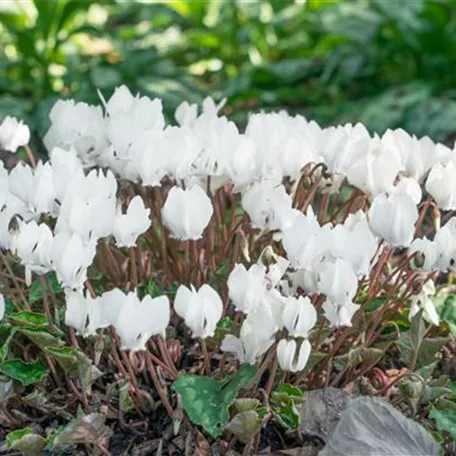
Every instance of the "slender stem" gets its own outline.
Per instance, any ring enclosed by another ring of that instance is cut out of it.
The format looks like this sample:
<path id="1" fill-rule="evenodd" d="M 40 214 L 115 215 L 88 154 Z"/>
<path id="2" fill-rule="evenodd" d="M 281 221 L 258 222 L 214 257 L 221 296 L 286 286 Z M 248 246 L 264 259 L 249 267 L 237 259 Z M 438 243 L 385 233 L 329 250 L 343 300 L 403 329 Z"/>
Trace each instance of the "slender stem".
<path id="1" fill-rule="evenodd" d="M 277 355 L 274 359 L 274 360 L 270 375 L 268 379 L 267 383 L 265 387 L 265 392 L 267 396 L 268 398 L 272 390 L 276 377 L 278 370 L 278 364 Z"/>
<path id="2" fill-rule="evenodd" d="M 43 298 L 43 303 L 44 311 L 48 321 L 49 328 L 52 330 L 53 323 L 52 322 L 52 316 L 48 300 L 48 296 L 46 282 L 43 276 L 39 276 L 39 278 L 40 286 Z"/>
<path id="3" fill-rule="evenodd" d="M 28 159 L 32 168 L 35 169 L 36 167 L 36 161 L 32 151 L 29 145 L 24 145 L 24 148 L 26 152 Z"/>
<path id="4" fill-rule="evenodd" d="M 158 336 L 158 344 L 160 352 L 164 361 L 167 365 L 169 369 L 173 373 L 173 377 L 177 379 L 178 373 L 178 372 L 173 362 L 169 353 L 167 343 L 166 345 L 166 341 L 162 336 Z"/>
<path id="5" fill-rule="evenodd" d="M 166 392 L 162 386 L 160 382 L 156 371 L 151 359 L 149 352 L 145 352 L 144 355 L 146 359 L 147 370 L 151 376 L 153 382 L 159 396 L 170 418 L 174 420 L 174 411 L 168 399 Z"/>
<path id="6" fill-rule="evenodd" d="M 205 339 L 200 338 L 200 344 L 202 351 L 204 359 L 204 363 L 206 374 L 206 375 L 210 376 L 211 374 L 211 366 L 210 359 Z"/>
<path id="7" fill-rule="evenodd" d="M 136 260 L 135 248 L 134 247 L 130 247 L 129 251 L 130 257 L 130 263 L 131 269 L 130 267 L 131 274 L 130 279 L 132 286 L 133 290 L 135 290 L 138 286 L 138 274 Z"/>
<path id="8" fill-rule="evenodd" d="M 18 282 L 12 269 L 5 254 L 0 250 L 0 255 L 9 273 L 10 274 L 14 284 L 17 289 L 27 311 L 31 311 L 31 308 L 27 299 L 19 283 Z"/>

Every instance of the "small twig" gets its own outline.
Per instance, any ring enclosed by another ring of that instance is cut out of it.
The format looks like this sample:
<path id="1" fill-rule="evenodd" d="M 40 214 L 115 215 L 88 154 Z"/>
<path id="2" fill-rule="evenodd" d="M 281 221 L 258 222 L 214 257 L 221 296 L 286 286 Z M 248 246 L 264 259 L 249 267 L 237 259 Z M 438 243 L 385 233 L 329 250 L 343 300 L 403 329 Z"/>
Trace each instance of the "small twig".
<path id="1" fill-rule="evenodd" d="M 162 386 L 160 382 L 149 352 L 145 352 L 144 355 L 146 359 L 147 370 L 150 374 L 155 387 L 160 398 L 168 414 L 173 421 L 174 419 L 174 411 L 168 399 L 166 392 Z"/>

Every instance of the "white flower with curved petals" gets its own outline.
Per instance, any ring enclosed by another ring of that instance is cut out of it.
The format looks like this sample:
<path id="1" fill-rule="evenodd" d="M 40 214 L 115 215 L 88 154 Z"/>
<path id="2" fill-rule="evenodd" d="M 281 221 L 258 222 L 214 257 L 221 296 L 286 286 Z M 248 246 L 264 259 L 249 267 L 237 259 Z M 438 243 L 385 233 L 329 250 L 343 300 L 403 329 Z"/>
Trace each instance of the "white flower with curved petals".
<path id="1" fill-rule="evenodd" d="M 360 306 L 355 304 L 350 301 L 342 304 L 336 303 L 330 300 L 331 299 L 326 299 L 322 306 L 325 312 L 324 316 L 326 317 L 333 327 L 339 327 L 344 326 L 351 327 L 352 325 L 351 321 L 354 315 Z"/>
<path id="2" fill-rule="evenodd" d="M 456 163 L 453 159 L 445 165 L 441 163 L 434 164 L 427 178 L 425 186 L 426 191 L 433 197 L 438 207 L 443 210 L 456 210 L 456 183 L 454 179 L 454 176 L 456 172 Z"/>
<path id="3" fill-rule="evenodd" d="M 176 186 L 169 191 L 167 198 L 162 210 L 163 223 L 170 231 L 172 236 L 180 240 L 196 240 L 201 238 L 203 232 L 209 223 L 213 213 L 213 209 L 212 204 L 209 198 L 202 188 L 197 185 L 185 190 Z"/>
<path id="4" fill-rule="evenodd" d="M 72 149 L 68 150 L 56 147 L 50 153 L 50 162 L 52 166 L 53 181 L 56 195 L 60 202 L 64 196 L 69 183 L 76 175 L 83 176 L 83 167 L 82 163 L 78 157 L 75 150 Z"/>
<path id="5" fill-rule="evenodd" d="M 87 278 L 87 268 L 91 265 L 96 253 L 96 242 L 92 240 L 85 244 L 79 234 L 72 234 L 66 231 L 61 231 L 55 237 L 51 249 L 51 261 L 59 281 L 65 287 L 73 289 L 82 289 L 84 283 Z"/>
<path id="6" fill-rule="evenodd" d="M 439 326 L 440 320 L 439 316 L 437 312 L 434 304 L 430 298 L 430 296 L 434 296 L 436 292 L 435 287 L 433 280 L 428 280 L 424 285 L 420 293 L 411 297 L 411 305 L 409 315 L 409 319 L 412 319 L 419 311 L 422 307 L 424 314 L 431 323 L 436 326 Z"/>
<path id="7" fill-rule="evenodd" d="M 108 146 L 107 140 L 106 123 L 100 106 L 92 106 L 82 102 L 77 103 L 73 100 L 58 100 L 53 106 L 49 115 L 51 125 L 43 140 L 48 151 L 52 151 L 56 147 L 60 147 L 66 149 L 74 148 L 76 151 L 84 166 L 93 166 L 100 158 Z"/>
<path id="8" fill-rule="evenodd" d="M 243 264 L 236 264 L 229 276 L 227 283 L 229 296 L 237 310 L 247 314 L 257 309 L 264 298 L 265 290 L 266 267 L 259 264 L 254 264 L 247 270 Z"/>
<path id="9" fill-rule="evenodd" d="M 217 292 L 209 285 L 205 284 L 197 291 L 192 285 L 190 289 L 183 285 L 178 288 L 174 302 L 174 308 L 177 314 L 185 320 L 185 324 L 192 331 L 192 337 L 205 339 L 214 335 L 216 326 L 222 315 L 223 309 L 223 304 L 221 299 Z"/>
<path id="10" fill-rule="evenodd" d="M 368 213 L 370 226 L 374 234 L 382 238 L 391 245 L 399 247 L 407 247 L 413 239 L 415 229 L 415 225 L 419 216 L 417 207 L 413 199 L 405 191 L 398 191 L 388 194 L 383 193 L 376 196 L 373 201 Z"/>
<path id="11" fill-rule="evenodd" d="M 277 328 L 276 324 L 271 313 L 267 312 L 258 312 L 247 317 L 242 324 L 239 338 L 232 335 L 227 335 L 223 340 L 221 346 L 221 351 L 232 353 L 240 363 L 254 364 L 261 355 L 262 355 L 273 345 Z"/>
<path id="12" fill-rule="evenodd" d="M 245 210 L 251 218 L 252 227 L 264 230 L 283 230 L 291 227 L 298 212 L 292 209 L 292 198 L 286 191 L 284 186 L 280 185 L 275 187 L 266 182 L 260 182 L 251 186 L 243 195 L 242 200 L 242 204 Z"/>
<path id="13" fill-rule="evenodd" d="M 439 255 L 437 243 L 428 239 L 424 237 L 425 238 L 415 238 L 410 245 L 409 250 L 409 254 L 419 253 L 411 261 L 412 268 L 417 269 L 424 271 L 430 271 L 436 268 L 437 265 L 438 253 Z"/>
<path id="14" fill-rule="evenodd" d="M 279 365 L 282 370 L 295 373 L 303 370 L 308 362 L 311 350 L 311 343 L 306 339 L 303 340 L 300 345 L 298 354 L 296 356 L 297 342 L 293 339 L 289 341 L 285 339 L 281 339 L 277 346 L 277 357 Z"/>
<path id="15" fill-rule="evenodd" d="M 283 312 L 282 317 L 283 326 L 287 329 L 290 336 L 295 337 L 301 337 L 305 338 L 308 337 L 308 332 L 313 328 L 317 321 L 317 313 L 309 298 L 300 296 L 298 299 L 291 297 L 287 299 Z"/>
<path id="16" fill-rule="evenodd" d="M 438 254 L 436 266 L 440 271 L 445 272 L 454 268 L 456 264 L 456 217 L 452 217 L 446 224 L 437 231 L 434 238 L 434 242 L 437 247 Z"/>
<path id="17" fill-rule="evenodd" d="M 157 335 L 164 334 L 170 319 L 170 308 L 168 296 L 161 296 L 154 298 L 150 296 L 145 296 L 141 302 L 135 292 L 131 292 L 127 294 L 116 293 L 117 302 L 114 308 L 116 312 L 110 312 L 109 316 L 112 321 L 108 322 L 113 325 L 121 340 L 123 350 L 128 350 L 135 351 L 146 350 L 146 344 L 150 337 Z M 105 308 L 102 311 L 102 315 L 106 317 L 106 309 L 109 305 L 108 297 L 102 295 L 102 304 Z"/>
<path id="18" fill-rule="evenodd" d="M 317 285 L 319 292 L 326 295 L 330 300 L 340 304 L 351 301 L 355 297 L 358 286 L 358 279 L 350 264 L 344 260 L 340 259 L 337 259 L 333 261 L 326 261 L 317 277 Z"/>
<path id="19" fill-rule="evenodd" d="M 0 147 L 10 152 L 15 153 L 19 147 L 24 146 L 29 143 L 30 137 L 30 131 L 27 125 L 24 125 L 22 121 L 18 121 L 15 117 L 6 116 L 0 125 Z"/>
<path id="20" fill-rule="evenodd" d="M 75 329 L 78 334 L 86 337 L 97 334 L 95 330 L 108 326 L 102 319 L 100 305 L 100 298 L 91 298 L 86 290 L 85 296 L 81 291 L 75 291 L 67 288 L 65 291 L 66 306 L 65 317 L 65 324 Z"/>
<path id="21" fill-rule="evenodd" d="M 123 214 L 119 206 L 118 208 L 113 229 L 113 234 L 116 240 L 117 247 L 132 247 L 136 246 L 136 242 L 138 237 L 149 229 L 151 222 L 149 217 L 150 209 L 147 210 L 141 197 L 137 194 L 130 202 L 126 214 Z"/>
<path id="22" fill-rule="evenodd" d="M 11 233 L 10 238 L 10 243 L 9 247 L 12 252 L 20 257 L 22 263 L 26 269 L 26 282 L 29 287 L 31 283 L 31 272 L 42 275 L 51 270 L 51 249 L 53 242 L 53 235 L 49 227 L 43 223 L 39 225 L 33 220 L 27 223 L 23 221 L 19 221 L 19 226 L 18 230 Z"/>
<path id="23" fill-rule="evenodd" d="M 44 213 L 49 213 L 56 216 L 56 205 L 55 201 L 56 195 L 53 183 L 53 173 L 50 163 L 46 163 L 38 162 L 36 169 L 34 171 L 30 166 L 23 163 L 18 163 L 11 171 L 9 177 L 9 188 L 10 192 L 22 201 L 31 213 L 36 217 Z"/>

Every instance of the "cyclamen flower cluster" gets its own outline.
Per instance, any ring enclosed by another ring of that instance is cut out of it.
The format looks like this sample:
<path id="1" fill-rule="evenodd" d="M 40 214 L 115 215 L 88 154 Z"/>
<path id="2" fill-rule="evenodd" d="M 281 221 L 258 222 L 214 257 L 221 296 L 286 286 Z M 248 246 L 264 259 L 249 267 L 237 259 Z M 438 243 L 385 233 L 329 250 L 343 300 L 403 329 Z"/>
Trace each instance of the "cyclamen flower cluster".
<path id="1" fill-rule="evenodd" d="M 150 212 L 139 194 L 126 204 L 119 196 L 119 179 L 144 187 L 172 186 L 161 208 L 161 219 L 172 237 L 180 241 L 200 240 L 214 213 L 212 198 L 218 188 L 228 187 L 232 195 L 239 194 L 242 207 L 249 217 L 252 228 L 260 230 L 260 236 L 274 231 L 274 239 L 280 243 L 287 258 L 275 254 L 270 246 L 250 268 L 238 263 L 230 273 L 227 285 L 232 305 L 245 315 L 238 337 L 227 335 L 221 349 L 232 353 L 242 362 L 254 363 L 281 336 L 276 348 L 281 368 L 295 372 L 305 368 L 311 349 L 308 337 L 317 321 L 316 298 L 322 296 L 324 316 L 333 327 L 349 326 L 359 306 L 355 303 L 360 282 L 371 273 L 372 266 L 385 249 L 404 248 L 424 259 L 413 266 L 423 274 L 434 271 L 448 272 L 456 258 L 456 221 L 454 217 L 438 230 L 434 239 L 414 238 L 425 187 L 428 200 L 442 210 L 456 210 L 456 186 L 451 176 L 456 165 L 456 152 L 427 138 L 418 139 L 402 130 L 389 130 L 382 136 L 371 136 L 362 124 L 322 128 L 315 122 L 285 113 L 251 114 L 244 133 L 218 111 L 224 106 L 206 98 L 200 113 L 197 106 L 183 102 L 174 114 L 178 125 L 166 125 L 159 99 L 135 96 L 123 85 L 101 107 L 59 100 L 50 112 L 51 126 L 44 139 L 50 155 L 49 162 L 38 164 L 35 170 L 21 162 L 9 172 L 0 167 L 0 247 L 11 249 L 25 267 L 28 284 L 32 273 L 40 275 L 53 270 L 66 290 L 67 304 L 66 322 L 84 336 L 111 325 L 118 331 L 125 349 L 144 349 L 149 336 L 163 332 L 169 322 L 169 304 L 166 297 L 139 300 L 136 294 L 115 289 L 95 299 L 83 294 L 88 270 L 96 255 L 98 241 L 114 238 L 117 246 L 132 248 L 151 225 Z M 340 222 L 320 223 L 310 204 L 304 213 L 293 204 L 302 178 L 313 173 L 319 177 L 313 190 L 328 195 L 337 194 L 346 182 L 363 197 L 363 206 Z M 174 311 L 184 319 L 194 338 L 211 337 L 223 313 L 222 299 L 208 284 L 195 289 L 181 285 L 174 300 Z M 1 138 L 13 148 L 23 133 L 10 131 L 10 119 Z M 419 303 L 426 302 L 425 309 L 432 322 L 438 325 L 438 318 L 423 296 L 413 301 L 413 313 Z M 262 260 L 266 254 L 274 260 L 267 265 Z M 18 220 L 17 226 L 9 230 L 13 218 Z"/>

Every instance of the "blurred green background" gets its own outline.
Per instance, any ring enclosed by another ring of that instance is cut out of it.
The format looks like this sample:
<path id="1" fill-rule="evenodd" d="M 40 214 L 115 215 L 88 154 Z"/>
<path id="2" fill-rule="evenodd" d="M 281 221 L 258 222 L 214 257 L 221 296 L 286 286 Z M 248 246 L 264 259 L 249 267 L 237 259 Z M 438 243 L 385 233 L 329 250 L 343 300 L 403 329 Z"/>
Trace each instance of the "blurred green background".
<path id="1" fill-rule="evenodd" d="M 98 103 L 97 87 L 107 98 L 117 85 L 125 83 L 134 91 L 163 98 L 166 115 L 171 119 L 175 108 L 182 101 L 199 102 L 208 94 L 216 98 L 229 97 L 224 112 L 243 125 L 249 111 L 285 109 L 315 119 L 323 125 L 339 122 L 362 121 L 373 131 L 381 133 L 387 128 L 402 127 L 410 132 L 453 144 L 456 134 L 456 0 L 310 0 L 306 2 L 295 0 L 207 0 L 139 1 L 0 0 L 0 118 L 9 113 L 26 119 L 39 136 L 47 130 L 49 109 L 58 97 L 70 97 L 91 103 Z"/>

